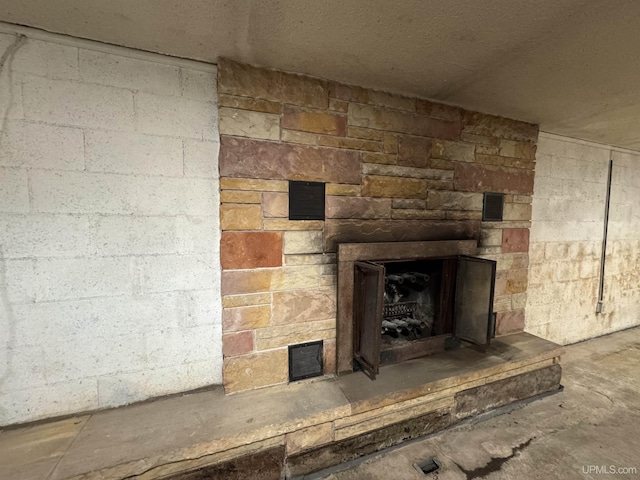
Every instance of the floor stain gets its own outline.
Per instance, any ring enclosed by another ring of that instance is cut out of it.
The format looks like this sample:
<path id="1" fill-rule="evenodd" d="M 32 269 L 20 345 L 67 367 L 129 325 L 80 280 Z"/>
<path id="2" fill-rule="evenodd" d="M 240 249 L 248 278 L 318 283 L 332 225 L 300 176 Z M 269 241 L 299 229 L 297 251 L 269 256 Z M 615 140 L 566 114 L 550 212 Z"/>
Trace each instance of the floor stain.
<path id="1" fill-rule="evenodd" d="M 465 469 L 458 464 L 454 462 L 459 469 L 466 475 L 466 480 L 471 480 L 484 477 L 492 473 L 500 470 L 504 464 L 531 444 L 531 442 L 537 437 L 533 437 L 513 448 L 511 454 L 506 457 L 492 457 L 490 461 L 486 465 L 470 470 Z"/>

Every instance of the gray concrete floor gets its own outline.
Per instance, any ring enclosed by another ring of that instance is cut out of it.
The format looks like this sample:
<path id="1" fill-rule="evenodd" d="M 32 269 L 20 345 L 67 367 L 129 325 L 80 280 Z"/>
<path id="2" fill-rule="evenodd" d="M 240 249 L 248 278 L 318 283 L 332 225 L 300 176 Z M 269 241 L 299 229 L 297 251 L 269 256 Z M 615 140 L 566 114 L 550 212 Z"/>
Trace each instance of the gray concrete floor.
<path id="1" fill-rule="evenodd" d="M 484 478 L 489 479 L 610 479 L 640 478 L 640 327 L 566 347 L 567 353 L 562 357 L 564 391 L 530 403 L 523 407 L 478 423 L 461 425 L 436 435 L 377 454 L 351 465 L 342 466 L 340 471 L 328 471 L 312 477 L 327 480 L 391 479 L 412 480 L 436 479 L 443 480 Z M 418 472 L 413 465 L 434 456 L 441 465 L 437 472 L 426 475 Z"/>

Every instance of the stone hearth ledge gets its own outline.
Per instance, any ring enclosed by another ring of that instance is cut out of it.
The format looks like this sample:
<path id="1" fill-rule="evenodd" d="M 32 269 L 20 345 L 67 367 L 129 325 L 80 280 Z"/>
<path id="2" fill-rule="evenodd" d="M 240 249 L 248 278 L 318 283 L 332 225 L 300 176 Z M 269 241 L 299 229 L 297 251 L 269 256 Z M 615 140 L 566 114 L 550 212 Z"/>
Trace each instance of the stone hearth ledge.
<path id="1" fill-rule="evenodd" d="M 360 372 L 337 378 L 321 378 L 225 396 L 221 389 L 182 395 L 72 418 L 17 428 L 0 432 L 0 445 L 10 446 L 16 452 L 38 445 L 37 451 L 47 447 L 47 459 L 33 459 L 44 474 L 50 461 L 49 480 L 78 479 L 166 478 L 178 473 L 223 463 L 260 452 L 274 451 L 286 463 L 291 474 L 307 473 L 347 459 L 343 450 L 357 450 L 365 438 L 365 450 L 351 452 L 352 458 L 370 452 L 377 437 L 392 438 L 402 426 L 398 440 L 388 440 L 389 445 L 446 428 L 461 419 L 511 402 L 556 389 L 560 379 L 559 360 L 563 347 L 526 333 L 495 338 L 486 354 L 466 347 L 381 368 L 379 378 L 373 382 Z M 24 464 L 6 472 L 12 479 L 20 480 L 29 469 Z M 410 432 L 411 424 L 427 424 Z M 37 433 L 48 432 L 45 440 Z"/>

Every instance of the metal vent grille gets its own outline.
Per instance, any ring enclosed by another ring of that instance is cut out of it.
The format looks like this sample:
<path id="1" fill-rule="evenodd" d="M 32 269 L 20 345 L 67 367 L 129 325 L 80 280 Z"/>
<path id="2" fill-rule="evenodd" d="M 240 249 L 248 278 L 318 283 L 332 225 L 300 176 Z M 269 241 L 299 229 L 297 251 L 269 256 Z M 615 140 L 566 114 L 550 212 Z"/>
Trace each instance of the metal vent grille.
<path id="1" fill-rule="evenodd" d="M 322 375 L 323 367 L 323 340 L 288 346 L 289 360 L 289 380 L 290 382 L 318 376 Z"/>
<path id="2" fill-rule="evenodd" d="M 315 182 L 289 181 L 289 220 L 325 220 L 325 183 Z"/>
<path id="3" fill-rule="evenodd" d="M 485 192 L 484 194 L 483 211 L 482 221 L 503 221 L 503 215 L 504 193 L 495 193 Z"/>

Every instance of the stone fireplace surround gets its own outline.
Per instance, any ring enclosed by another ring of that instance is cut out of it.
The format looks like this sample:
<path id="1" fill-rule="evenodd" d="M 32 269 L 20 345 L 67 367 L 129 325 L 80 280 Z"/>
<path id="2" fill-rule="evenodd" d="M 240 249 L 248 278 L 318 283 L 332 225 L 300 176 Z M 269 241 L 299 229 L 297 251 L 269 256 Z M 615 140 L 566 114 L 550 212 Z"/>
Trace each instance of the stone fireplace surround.
<path id="1" fill-rule="evenodd" d="M 336 348 L 336 332 L 349 327 L 337 315 L 337 268 L 336 248 L 340 243 L 451 240 L 473 240 L 478 244 L 478 255 L 498 261 L 494 307 L 498 336 L 523 330 L 527 286 L 528 244 L 538 126 L 421 100 L 252 66 L 221 59 L 218 71 L 220 144 L 221 252 L 222 267 L 224 383 L 227 394 L 288 382 L 287 346 L 317 340 L 324 341 L 324 374 L 349 371 L 351 362 L 348 348 Z M 288 219 L 288 180 L 323 181 L 326 185 L 325 221 L 292 221 Z M 505 193 L 504 222 L 481 222 L 483 191 Z"/>

